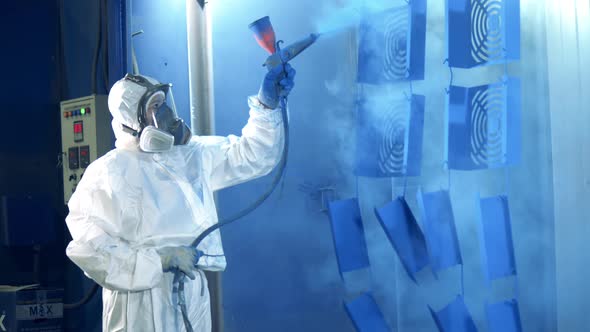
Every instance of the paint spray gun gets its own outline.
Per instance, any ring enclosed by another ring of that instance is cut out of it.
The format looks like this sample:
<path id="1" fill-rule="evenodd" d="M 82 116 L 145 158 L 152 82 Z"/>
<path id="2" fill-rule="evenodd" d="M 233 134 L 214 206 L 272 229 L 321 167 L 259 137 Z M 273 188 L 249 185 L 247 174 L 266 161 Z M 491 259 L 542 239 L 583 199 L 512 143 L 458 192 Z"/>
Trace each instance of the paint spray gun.
<path id="1" fill-rule="evenodd" d="M 271 54 L 266 60 L 263 65 L 270 71 L 279 66 L 283 66 L 298 55 L 303 51 L 316 42 L 320 35 L 313 33 L 307 37 L 283 48 L 279 47 L 283 40 L 276 41 L 275 33 L 269 18 L 270 17 L 266 16 L 259 19 L 250 24 L 249 27 L 254 33 L 255 38 L 260 46 Z M 281 105 L 284 110 L 286 102 L 285 98 L 281 98 Z"/>

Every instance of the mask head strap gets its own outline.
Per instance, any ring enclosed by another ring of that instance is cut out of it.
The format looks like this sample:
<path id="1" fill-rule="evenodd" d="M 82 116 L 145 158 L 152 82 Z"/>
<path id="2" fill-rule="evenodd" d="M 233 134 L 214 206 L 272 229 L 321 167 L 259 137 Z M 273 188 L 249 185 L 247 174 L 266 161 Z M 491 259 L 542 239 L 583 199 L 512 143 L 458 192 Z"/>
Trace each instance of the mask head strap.
<path id="1" fill-rule="evenodd" d="M 122 124 L 122 130 L 125 132 L 130 134 L 135 137 L 139 136 L 139 134 L 140 132 L 124 124 Z"/>

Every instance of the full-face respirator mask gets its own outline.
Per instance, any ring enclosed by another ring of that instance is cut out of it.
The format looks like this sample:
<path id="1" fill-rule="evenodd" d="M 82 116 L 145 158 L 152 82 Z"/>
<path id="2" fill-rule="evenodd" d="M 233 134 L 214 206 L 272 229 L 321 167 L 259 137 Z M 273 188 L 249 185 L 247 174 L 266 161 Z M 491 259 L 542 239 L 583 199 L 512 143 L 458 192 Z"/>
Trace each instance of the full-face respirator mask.
<path id="1" fill-rule="evenodd" d="M 139 136 L 139 145 L 141 149 L 146 152 L 162 152 L 170 150 L 175 145 L 184 145 L 188 143 L 192 135 L 190 128 L 178 117 L 171 94 L 172 84 L 152 84 L 143 76 L 127 74 L 124 79 L 132 81 L 134 83 L 146 88 L 146 91 L 139 101 L 138 108 L 138 119 L 140 127 L 138 131 L 127 126 L 123 125 L 123 130 L 135 136 Z"/>

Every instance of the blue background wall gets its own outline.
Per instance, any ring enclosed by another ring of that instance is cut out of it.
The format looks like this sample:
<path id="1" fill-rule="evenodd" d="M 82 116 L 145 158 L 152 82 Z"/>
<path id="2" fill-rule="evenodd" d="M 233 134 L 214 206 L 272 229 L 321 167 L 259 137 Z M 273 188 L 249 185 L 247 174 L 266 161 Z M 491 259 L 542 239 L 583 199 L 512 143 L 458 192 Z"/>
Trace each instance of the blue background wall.
<path id="1" fill-rule="evenodd" d="M 229 264 L 223 278 L 226 331 L 352 331 L 353 327 L 341 306 L 346 293 L 339 276 L 334 253 L 329 222 L 326 214 L 320 212 L 321 206 L 300 190 L 300 186 L 308 183 L 313 186 L 334 185 L 342 198 L 354 196 L 351 161 L 354 137 L 339 134 L 351 131 L 351 70 L 348 34 L 342 34 L 323 39 L 291 62 L 297 71 L 296 86 L 289 100 L 291 127 L 291 141 L 289 161 L 283 187 L 279 187 L 264 205 L 249 216 L 221 231 Z M 239 132 L 248 119 L 247 96 L 256 94 L 267 69 L 260 67 L 268 55 L 257 44 L 247 26 L 253 21 L 268 14 L 279 39 L 283 39 L 286 45 L 316 31 L 314 16 L 320 15 L 317 1 L 279 2 L 261 2 L 220 1 L 211 4 L 213 25 L 213 51 L 216 117 L 216 134 L 223 135 Z M 253 201 L 270 184 L 271 176 L 220 192 L 218 209 L 221 216 L 229 215 Z M 325 86 L 325 81 L 331 81 L 345 93 L 331 96 Z"/>
<path id="2" fill-rule="evenodd" d="M 140 74 L 151 76 L 164 83 L 172 83 L 176 106 L 180 117 L 190 123 L 187 40 L 186 17 L 186 11 L 185 0 L 173 0 L 171 1 L 132 1 L 131 6 L 131 34 L 142 29 L 144 33 L 133 38 L 132 42 L 136 53 Z"/>

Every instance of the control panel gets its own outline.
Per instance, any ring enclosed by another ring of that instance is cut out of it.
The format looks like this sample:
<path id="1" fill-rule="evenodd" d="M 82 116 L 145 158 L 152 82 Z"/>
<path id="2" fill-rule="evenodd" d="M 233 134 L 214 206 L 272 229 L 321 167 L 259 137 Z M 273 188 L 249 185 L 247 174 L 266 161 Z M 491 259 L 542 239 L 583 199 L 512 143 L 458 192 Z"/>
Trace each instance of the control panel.
<path id="1" fill-rule="evenodd" d="M 92 162 L 112 149 L 114 145 L 114 137 L 111 126 L 111 116 L 107 104 L 107 96 L 101 95 L 94 95 L 60 102 L 61 133 L 62 145 L 62 156 L 64 192 L 64 200 L 66 204 L 75 190 L 86 169 Z"/>

